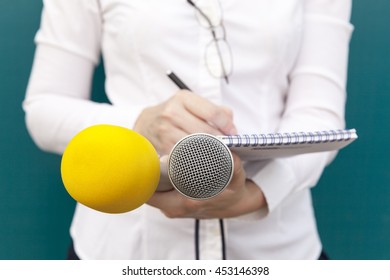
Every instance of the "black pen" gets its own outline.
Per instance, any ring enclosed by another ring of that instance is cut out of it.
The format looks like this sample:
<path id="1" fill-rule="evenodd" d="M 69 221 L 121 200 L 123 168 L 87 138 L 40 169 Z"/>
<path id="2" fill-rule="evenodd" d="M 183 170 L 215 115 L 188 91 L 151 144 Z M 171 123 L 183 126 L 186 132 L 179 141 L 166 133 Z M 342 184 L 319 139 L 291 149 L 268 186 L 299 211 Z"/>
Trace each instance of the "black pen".
<path id="1" fill-rule="evenodd" d="M 191 91 L 187 85 L 177 76 L 170 70 L 167 71 L 167 76 L 181 89 Z"/>

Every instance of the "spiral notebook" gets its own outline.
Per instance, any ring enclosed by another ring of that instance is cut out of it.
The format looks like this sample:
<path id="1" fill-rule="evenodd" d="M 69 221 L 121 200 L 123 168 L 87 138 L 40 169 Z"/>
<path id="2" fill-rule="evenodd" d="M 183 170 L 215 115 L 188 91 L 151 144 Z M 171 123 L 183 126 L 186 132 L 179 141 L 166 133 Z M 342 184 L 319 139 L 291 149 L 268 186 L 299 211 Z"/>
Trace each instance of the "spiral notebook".
<path id="1" fill-rule="evenodd" d="M 300 154 L 320 152 L 338 150 L 344 148 L 358 138 L 355 128 L 346 130 L 335 130 L 308 132 L 275 133 L 261 134 L 248 134 L 228 136 L 218 136 L 219 139 L 228 146 L 230 150 L 236 153 L 244 160 L 259 160 L 272 158 L 292 156 Z"/>

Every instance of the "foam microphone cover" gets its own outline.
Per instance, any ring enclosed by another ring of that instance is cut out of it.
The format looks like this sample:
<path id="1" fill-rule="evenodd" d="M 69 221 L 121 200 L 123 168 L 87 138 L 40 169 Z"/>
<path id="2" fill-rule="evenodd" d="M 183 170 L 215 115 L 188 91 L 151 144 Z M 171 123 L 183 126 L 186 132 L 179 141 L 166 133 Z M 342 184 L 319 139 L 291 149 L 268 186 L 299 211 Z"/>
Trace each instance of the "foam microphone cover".
<path id="1" fill-rule="evenodd" d="M 158 154 L 151 143 L 143 136 L 127 128 L 110 125 L 94 125 L 80 132 L 69 142 L 63 154 L 61 162 L 61 174 L 64 185 L 69 194 L 79 203 L 96 210 L 107 213 L 124 213 L 135 209 L 144 204 L 153 194 L 157 188 L 160 176 L 160 163 Z"/>

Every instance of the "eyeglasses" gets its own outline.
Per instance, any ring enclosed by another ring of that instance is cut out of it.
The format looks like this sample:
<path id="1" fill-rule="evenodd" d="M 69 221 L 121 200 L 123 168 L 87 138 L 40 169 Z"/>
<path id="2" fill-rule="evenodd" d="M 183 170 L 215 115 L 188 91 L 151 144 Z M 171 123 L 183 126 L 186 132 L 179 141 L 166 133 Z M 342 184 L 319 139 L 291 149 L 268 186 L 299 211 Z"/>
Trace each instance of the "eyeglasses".
<path id="1" fill-rule="evenodd" d="M 213 76 L 217 78 L 224 78 L 227 84 L 229 81 L 228 77 L 232 72 L 233 67 L 232 58 L 232 53 L 229 45 L 226 39 L 226 32 L 223 23 L 223 16 L 220 2 L 218 0 L 212 1 L 216 4 L 208 6 L 213 10 L 210 16 L 199 6 L 192 0 L 188 0 L 186 1 L 196 9 L 196 16 L 200 24 L 204 27 L 210 29 L 213 38 L 212 38 L 211 42 L 206 45 L 205 54 L 205 60 L 208 71 Z"/>

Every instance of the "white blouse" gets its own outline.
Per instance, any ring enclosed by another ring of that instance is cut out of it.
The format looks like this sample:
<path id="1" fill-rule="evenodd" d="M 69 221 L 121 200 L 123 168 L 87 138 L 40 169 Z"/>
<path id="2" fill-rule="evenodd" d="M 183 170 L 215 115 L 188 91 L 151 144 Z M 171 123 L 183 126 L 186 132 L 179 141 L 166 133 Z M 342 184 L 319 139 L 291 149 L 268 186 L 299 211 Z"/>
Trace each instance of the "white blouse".
<path id="1" fill-rule="evenodd" d="M 69 141 L 77 132 L 93 124 L 106 123 L 132 128 L 137 117 L 144 108 L 162 102 L 177 92 L 177 87 L 165 76 L 168 69 L 177 73 L 194 92 L 216 103 L 232 108 L 238 133 L 285 132 L 344 128 L 345 90 L 349 41 L 353 29 L 350 23 L 351 0 L 220 0 L 226 38 L 232 52 L 233 70 L 228 84 L 222 79 L 212 77 L 206 66 L 204 51 L 211 40 L 211 31 L 200 23 L 193 7 L 184 0 L 52 0 L 44 2 L 41 26 L 36 36 L 37 50 L 24 105 L 28 130 L 37 145 L 44 150 L 61 154 Z M 247 175 L 259 185 L 264 193 L 268 204 L 267 209 L 236 218 L 224 220 L 227 255 L 228 259 L 317 259 L 322 248 L 317 231 L 309 188 L 316 185 L 324 169 L 334 157 L 335 153 L 318 153 L 260 162 L 245 163 Z M 82 259 L 194 259 L 194 219 L 168 219 L 157 209 L 145 205 L 129 213 L 113 215 L 98 212 L 78 204 L 71 228 L 76 252 Z M 221 240 L 218 220 L 200 220 L 200 258 L 205 259 L 221 259 Z M 93 70 L 100 60 L 102 54 L 106 75 L 105 88 L 110 104 L 97 103 L 90 100 Z M 212 19 L 220 12 L 217 1 L 201 0 L 196 2 Z"/>

